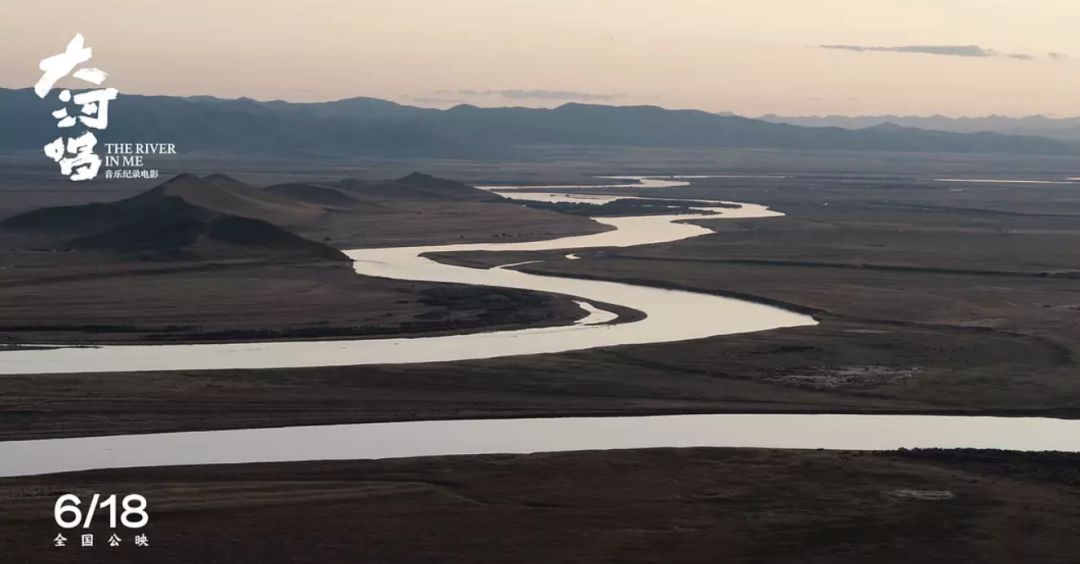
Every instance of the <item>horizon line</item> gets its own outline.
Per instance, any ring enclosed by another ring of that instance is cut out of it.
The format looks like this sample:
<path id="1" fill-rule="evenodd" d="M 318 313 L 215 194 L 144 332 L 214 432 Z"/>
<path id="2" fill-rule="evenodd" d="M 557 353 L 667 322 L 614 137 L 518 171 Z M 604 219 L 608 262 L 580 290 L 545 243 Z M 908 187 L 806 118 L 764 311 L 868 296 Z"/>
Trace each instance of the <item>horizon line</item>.
<path id="1" fill-rule="evenodd" d="M 1080 119 L 1080 114 L 1071 116 L 1053 116 L 1046 114 L 999 114 L 967 115 L 891 113 L 849 114 L 828 113 L 824 114 L 788 114 L 772 111 L 755 115 L 744 114 L 728 111 L 713 111 L 690 107 L 682 108 L 668 107 L 655 104 L 623 104 L 591 102 L 568 100 L 556 105 L 525 106 L 521 105 L 483 105 L 466 102 L 455 104 L 444 108 L 424 105 L 392 99 L 361 95 L 314 101 L 296 101 L 280 98 L 262 99 L 249 96 L 227 97 L 210 94 L 192 94 L 188 95 L 132 92 L 126 95 L 147 97 L 208 98 L 224 101 L 250 101 L 258 103 L 317 104 L 325 104 L 362 99 L 386 102 L 406 107 L 444 111 L 460 107 L 474 107 L 484 109 L 555 109 L 569 105 L 623 108 L 643 107 L 664 109 L 670 111 L 696 111 L 716 115 L 727 115 L 749 119 L 764 120 L 769 117 L 792 119 L 859 118 L 943 118 L 952 120 L 1001 118 L 1014 119 L 1042 118 L 1052 120 L 1067 120 Z M 0 85 L 0 89 L 16 91 L 33 90 L 33 86 L 15 87 Z"/>

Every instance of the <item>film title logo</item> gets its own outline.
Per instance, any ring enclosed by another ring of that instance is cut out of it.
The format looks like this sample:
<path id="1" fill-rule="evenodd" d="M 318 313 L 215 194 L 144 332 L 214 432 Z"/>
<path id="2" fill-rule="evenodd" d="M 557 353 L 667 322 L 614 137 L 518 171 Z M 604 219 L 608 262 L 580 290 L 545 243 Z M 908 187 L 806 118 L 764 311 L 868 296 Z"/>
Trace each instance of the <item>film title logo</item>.
<path id="1" fill-rule="evenodd" d="M 143 157 L 150 155 L 176 155 L 175 145 L 158 143 L 105 143 L 107 156 L 104 160 L 96 151 L 99 141 L 95 131 L 101 132 L 108 128 L 110 103 L 118 98 L 118 89 L 101 87 L 73 93 L 70 89 L 61 89 L 56 99 L 64 105 L 51 112 L 58 128 L 64 130 L 66 135 L 61 135 L 44 146 L 44 154 L 59 165 L 61 174 L 76 182 L 96 179 L 104 164 L 106 179 L 158 178 L 159 170 L 146 168 Z M 85 66 L 93 57 L 92 48 L 85 46 L 85 37 L 77 33 L 63 52 L 43 59 L 39 65 L 42 75 L 33 88 L 39 98 L 46 99 L 60 80 L 70 77 L 95 86 L 102 86 L 109 75 L 100 68 Z M 152 149 L 166 145 L 167 150 Z"/>

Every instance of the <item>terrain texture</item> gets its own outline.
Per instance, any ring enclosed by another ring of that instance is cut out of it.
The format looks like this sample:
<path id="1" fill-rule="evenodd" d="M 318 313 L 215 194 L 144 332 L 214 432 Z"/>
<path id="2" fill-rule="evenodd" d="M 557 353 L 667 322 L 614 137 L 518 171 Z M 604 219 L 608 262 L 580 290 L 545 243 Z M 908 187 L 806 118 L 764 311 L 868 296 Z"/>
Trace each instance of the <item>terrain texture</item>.
<path id="1" fill-rule="evenodd" d="M 454 241 L 529 240 L 605 229 L 586 219 L 526 208 L 470 186 L 418 174 L 391 181 L 342 180 L 331 183 L 284 183 L 258 189 L 220 173 L 199 177 L 184 173 L 147 191 L 110 202 L 92 202 L 18 212 L 0 222 L 0 285 L 5 297 L 0 313 L 0 344 L 37 343 L 202 342 L 297 338 L 346 338 L 474 331 L 480 328 L 530 326 L 570 322 L 584 314 L 569 298 L 528 292 L 438 284 L 400 282 L 357 276 L 341 249 Z"/>
<path id="2" fill-rule="evenodd" d="M 527 270 L 691 289 L 783 304 L 812 313 L 822 322 L 817 326 L 658 345 L 619 347 L 560 354 L 409 366 L 371 366 L 253 371 L 224 371 L 6 377 L 0 380 L 1 436 L 8 439 L 130 432 L 444 418 L 711 412 L 791 412 L 981 414 L 1078 417 L 1080 402 L 1077 357 L 1080 352 L 1080 246 L 1080 193 L 1067 186 L 956 185 L 923 181 L 810 177 L 790 179 L 714 179 L 697 181 L 692 188 L 658 191 L 651 195 L 755 201 L 786 211 L 787 217 L 761 220 L 708 220 L 716 234 L 662 245 L 586 251 L 574 262 L 557 253 L 466 254 L 439 258 L 479 265 L 536 260 Z M 127 406 L 121 414 L 99 416 L 117 401 Z"/>
<path id="3" fill-rule="evenodd" d="M 483 563 L 618 562 L 651 563 L 763 562 L 849 563 L 1072 562 L 1080 546 L 1080 467 L 1076 455 L 1005 453 L 981 451 L 923 451 L 887 453 L 713 449 L 647 450 L 120 470 L 3 480 L 0 489 L 6 510 L 0 516 L 0 553 L 11 562 L 51 563 L 101 561 L 176 563 L 288 562 Z M 52 547 L 56 529 L 51 512 L 59 482 L 66 492 L 141 492 L 150 503 L 149 548 L 132 547 L 130 536 L 120 548 Z"/>

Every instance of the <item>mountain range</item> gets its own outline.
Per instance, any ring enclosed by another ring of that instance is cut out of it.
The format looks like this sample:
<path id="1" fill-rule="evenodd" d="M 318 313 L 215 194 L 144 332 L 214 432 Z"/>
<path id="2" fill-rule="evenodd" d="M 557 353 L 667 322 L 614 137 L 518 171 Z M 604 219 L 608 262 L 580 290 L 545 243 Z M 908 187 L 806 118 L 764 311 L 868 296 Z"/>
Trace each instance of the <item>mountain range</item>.
<path id="1" fill-rule="evenodd" d="M 1053 118 L 1041 115 L 1018 117 L 1001 116 L 967 117 L 888 115 L 846 116 L 835 115 L 821 116 L 780 116 L 773 113 L 757 118 L 764 121 L 808 127 L 838 127 L 848 129 L 861 129 L 889 124 L 905 127 L 960 133 L 990 132 L 1008 135 L 1023 135 L 1040 136 L 1074 142 L 1080 141 L 1080 118 Z"/>
<path id="2" fill-rule="evenodd" d="M 536 146 L 707 148 L 755 148 L 801 150 L 876 150 L 880 151 L 1038 154 L 1080 154 L 1080 143 L 1046 137 L 936 131 L 886 124 L 856 129 L 837 127 L 808 127 L 694 110 L 671 110 L 653 106 L 614 106 L 572 103 L 552 109 L 518 108 L 481 108 L 464 104 L 445 110 L 415 107 L 369 97 L 318 103 L 224 99 L 205 96 L 182 97 L 123 94 L 110 104 L 110 126 L 99 134 L 99 142 L 148 142 L 175 143 L 181 153 L 209 152 L 307 157 L 434 157 L 480 159 L 523 158 Z M 59 102 L 41 100 L 29 89 L 0 89 L 0 151 L 39 150 L 58 135 L 51 113 Z"/>

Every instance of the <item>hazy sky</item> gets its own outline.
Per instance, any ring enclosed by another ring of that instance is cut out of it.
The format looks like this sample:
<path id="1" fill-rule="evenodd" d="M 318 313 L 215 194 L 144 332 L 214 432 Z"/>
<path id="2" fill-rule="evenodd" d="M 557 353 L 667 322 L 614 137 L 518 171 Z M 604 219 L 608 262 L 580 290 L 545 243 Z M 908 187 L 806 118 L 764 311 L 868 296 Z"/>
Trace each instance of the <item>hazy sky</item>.
<path id="1" fill-rule="evenodd" d="M 883 113 L 963 115 L 1010 114 L 1080 115 L 1080 0 L 236 0 L 57 0 L 4 0 L 0 13 L 0 86 L 29 87 L 38 79 L 38 60 L 61 51 L 76 31 L 83 33 L 95 56 L 93 63 L 111 74 L 108 84 L 124 92 L 313 101 L 366 95 L 440 108 L 453 104 L 553 106 L 569 101 L 685 107 L 745 114 L 858 114 Z"/>

